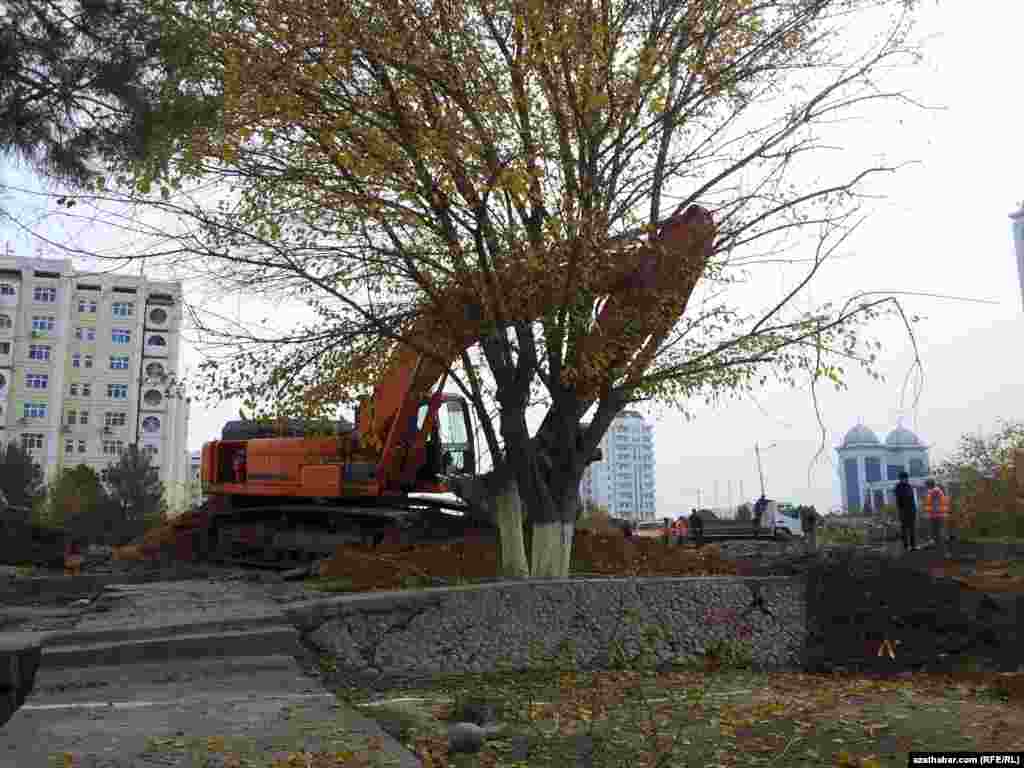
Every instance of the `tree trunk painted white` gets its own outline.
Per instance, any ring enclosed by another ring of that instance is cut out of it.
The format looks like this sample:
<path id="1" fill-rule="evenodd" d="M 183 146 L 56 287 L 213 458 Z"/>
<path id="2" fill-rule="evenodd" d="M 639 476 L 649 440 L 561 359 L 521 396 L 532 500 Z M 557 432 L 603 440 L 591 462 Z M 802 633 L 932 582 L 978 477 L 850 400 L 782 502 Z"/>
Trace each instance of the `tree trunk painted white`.
<path id="1" fill-rule="evenodd" d="M 534 523 L 532 527 L 532 552 L 531 575 L 535 578 L 567 578 L 569 573 L 574 526 L 573 522 L 556 521 Z"/>
<path id="2" fill-rule="evenodd" d="M 500 556 L 500 564 L 501 576 L 511 578 L 527 578 L 530 574 L 529 565 L 526 559 L 523 531 L 523 520 L 522 503 L 517 484 L 511 481 L 496 496 L 494 500 L 501 549 Z"/>

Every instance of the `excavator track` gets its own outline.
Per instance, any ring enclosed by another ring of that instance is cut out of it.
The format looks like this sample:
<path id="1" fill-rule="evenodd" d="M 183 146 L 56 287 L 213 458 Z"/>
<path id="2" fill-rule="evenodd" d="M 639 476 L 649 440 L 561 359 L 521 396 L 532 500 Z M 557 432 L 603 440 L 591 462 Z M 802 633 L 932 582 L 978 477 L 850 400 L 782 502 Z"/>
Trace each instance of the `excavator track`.
<path id="1" fill-rule="evenodd" d="M 284 571 L 308 565 L 317 560 L 332 558 L 339 546 L 359 547 L 368 551 L 383 543 L 413 545 L 420 543 L 437 543 L 461 539 L 469 529 L 487 528 L 472 519 L 445 514 L 437 508 L 420 509 L 418 514 L 402 508 L 315 507 L 318 519 L 298 518 L 304 509 L 293 507 L 266 507 L 245 510 L 244 514 L 215 518 L 211 528 L 210 559 L 226 565 Z"/>

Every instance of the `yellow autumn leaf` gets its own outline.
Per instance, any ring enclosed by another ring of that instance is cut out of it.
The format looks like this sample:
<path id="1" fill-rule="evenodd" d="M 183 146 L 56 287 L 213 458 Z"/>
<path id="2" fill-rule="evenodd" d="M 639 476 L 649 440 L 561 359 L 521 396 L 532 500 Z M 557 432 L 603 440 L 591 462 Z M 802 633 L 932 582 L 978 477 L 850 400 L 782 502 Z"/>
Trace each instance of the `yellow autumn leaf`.
<path id="1" fill-rule="evenodd" d="M 222 736 L 212 736 L 207 738 L 207 751 L 213 753 L 222 753 L 226 750 L 225 738 Z"/>

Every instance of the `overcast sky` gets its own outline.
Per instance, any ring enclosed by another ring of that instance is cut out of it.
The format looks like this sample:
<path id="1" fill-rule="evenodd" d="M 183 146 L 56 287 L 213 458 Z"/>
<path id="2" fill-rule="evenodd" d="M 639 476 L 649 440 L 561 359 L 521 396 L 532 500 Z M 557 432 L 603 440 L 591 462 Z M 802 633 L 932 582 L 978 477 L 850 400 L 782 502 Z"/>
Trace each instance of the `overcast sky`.
<path id="1" fill-rule="evenodd" d="M 918 161 L 874 187 L 886 195 L 812 289 L 815 301 L 848 295 L 851 289 L 916 292 L 982 300 L 986 303 L 903 295 L 904 306 L 924 319 L 914 327 L 925 374 L 903 389 L 914 356 L 908 336 L 895 322 L 876 327 L 885 344 L 879 369 L 886 379 L 880 383 L 857 371 L 850 372 L 844 393 L 822 386 L 818 403 L 827 434 L 821 435 L 809 391 L 774 388 L 749 400 L 696 409 L 691 421 L 672 411 L 641 409 L 655 424 L 658 516 L 678 515 L 696 505 L 698 488 L 705 505 L 736 503 L 759 492 L 754 442 L 761 442 L 768 496 L 830 508 L 840 503 L 834 449 L 848 429 L 861 419 L 883 439 L 900 418 L 930 446 L 933 465 L 949 452 L 963 432 L 992 429 L 997 419 L 1024 419 L 1024 315 L 1008 215 L 1024 197 L 1024 153 L 1020 149 L 1024 107 L 1018 51 L 1024 23 L 1024 4 L 1016 0 L 994 0 L 982 4 L 942 1 L 922 4 L 918 33 L 927 37 L 923 65 L 897 74 L 898 83 L 920 101 L 943 109 L 878 111 L 845 132 L 845 138 L 885 152 L 886 159 Z M 219 434 L 223 422 L 237 415 L 237 403 L 214 406 L 193 403 L 189 443 L 192 450 Z M 9 241 L 18 254 L 34 253 L 37 247 L 18 228 L 0 221 L 0 241 Z M 8 209 L 25 215 L 33 206 L 15 195 L 0 201 Z M 23 170 L 7 167 L 2 179 L 15 185 L 30 183 Z M 99 240 L 105 233 L 85 228 L 74 232 L 76 238 Z M 780 274 L 775 290 L 782 290 L 787 276 Z M 189 350 L 186 365 L 195 366 L 196 356 Z M 67 230 L 53 231 L 55 239 L 67 236 Z"/>

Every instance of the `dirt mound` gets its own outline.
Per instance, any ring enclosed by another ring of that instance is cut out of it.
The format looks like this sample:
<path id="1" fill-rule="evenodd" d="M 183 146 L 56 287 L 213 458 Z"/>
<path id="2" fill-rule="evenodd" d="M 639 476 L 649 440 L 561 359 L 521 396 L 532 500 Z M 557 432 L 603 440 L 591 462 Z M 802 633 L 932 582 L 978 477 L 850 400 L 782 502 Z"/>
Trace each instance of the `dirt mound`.
<path id="1" fill-rule="evenodd" d="M 580 574 L 652 576 L 686 576 L 733 575 L 737 573 L 736 565 L 722 557 L 720 548 L 716 545 L 710 545 L 699 548 L 691 545 L 667 546 L 660 540 L 639 538 L 628 540 L 621 534 L 607 534 L 577 531 L 573 543 L 572 572 Z"/>
<path id="2" fill-rule="evenodd" d="M 333 557 L 321 564 L 320 573 L 322 577 L 349 581 L 351 591 L 386 590 L 481 579 L 494 578 L 498 571 L 496 543 L 492 537 L 470 535 L 457 542 L 409 545 L 384 544 L 375 548 L 369 548 L 340 545 Z"/>
<path id="3" fill-rule="evenodd" d="M 150 530 L 130 544 L 113 548 L 112 559 L 119 561 L 136 561 L 157 558 L 162 550 L 173 547 L 177 547 L 190 538 L 193 532 L 204 530 L 209 525 L 209 516 L 205 509 L 195 509 L 184 513 Z"/>
<path id="4" fill-rule="evenodd" d="M 374 549 L 346 546 L 339 547 L 333 557 L 321 564 L 320 573 L 322 577 L 349 581 L 348 588 L 354 591 L 400 589 L 404 587 L 454 583 L 498 578 L 497 544 L 493 536 L 475 535 L 456 542 L 410 546 L 384 545 Z M 656 540 L 627 540 L 620 534 L 605 534 L 577 531 L 573 543 L 572 573 L 582 575 L 692 576 L 736 574 L 736 565 L 723 559 L 717 547 L 709 546 L 698 549 L 689 546 L 669 547 Z"/>
<path id="5" fill-rule="evenodd" d="M 953 561 L 948 561 L 933 566 L 929 571 L 932 576 L 951 578 L 971 589 L 984 592 L 1003 593 L 1024 593 L 1024 571 L 1019 564 L 1007 561 L 981 561 L 971 564 Z"/>

